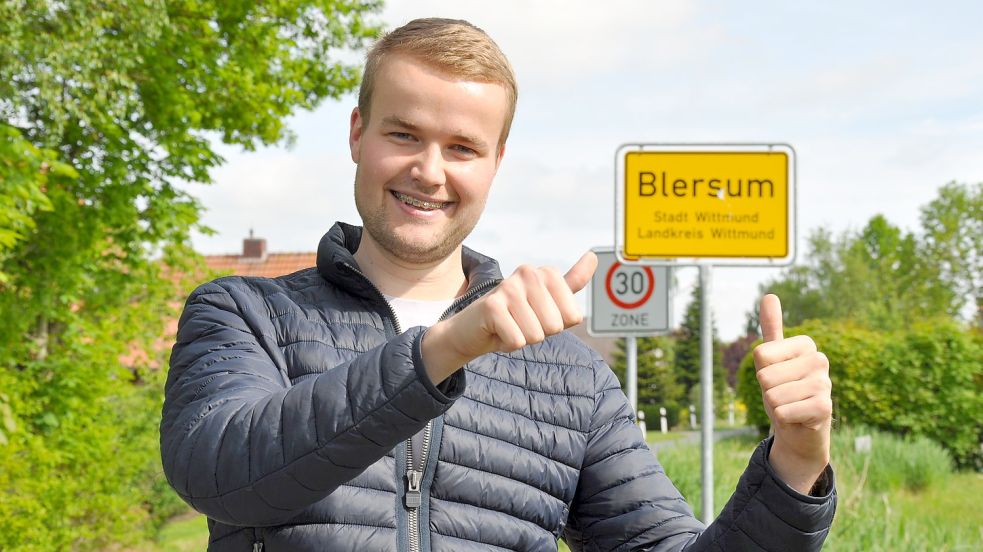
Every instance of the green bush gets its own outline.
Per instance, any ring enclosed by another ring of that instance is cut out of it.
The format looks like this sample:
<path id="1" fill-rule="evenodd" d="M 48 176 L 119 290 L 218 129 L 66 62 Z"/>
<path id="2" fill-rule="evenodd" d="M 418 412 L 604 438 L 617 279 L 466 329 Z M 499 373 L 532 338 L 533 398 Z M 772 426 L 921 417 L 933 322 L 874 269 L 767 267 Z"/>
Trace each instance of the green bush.
<path id="1" fill-rule="evenodd" d="M 5 434 L 6 442 L 0 449 L 0 550 L 98 550 L 113 544 L 131 544 L 153 535 L 166 518 L 183 509 L 175 508 L 173 492 L 156 482 L 162 479 L 157 441 L 160 389 L 158 385 L 134 386 L 124 373 L 89 364 L 81 358 L 79 363 L 39 362 L 15 372 L 0 367 L 0 383 L 15 421 Z"/>
<path id="2" fill-rule="evenodd" d="M 903 436 L 923 436 L 931 439 L 949 451 L 958 466 L 979 469 L 983 466 L 980 444 L 983 439 L 983 360 L 979 336 L 948 321 L 922 322 L 897 332 L 873 332 L 848 323 L 810 321 L 788 331 L 787 335 L 805 334 L 811 336 L 830 361 L 830 375 L 833 381 L 834 421 L 845 426 L 866 425 Z M 738 394 L 747 405 L 749 423 L 765 429 L 770 425 L 762 405 L 751 354 L 742 361 L 738 376 Z"/>

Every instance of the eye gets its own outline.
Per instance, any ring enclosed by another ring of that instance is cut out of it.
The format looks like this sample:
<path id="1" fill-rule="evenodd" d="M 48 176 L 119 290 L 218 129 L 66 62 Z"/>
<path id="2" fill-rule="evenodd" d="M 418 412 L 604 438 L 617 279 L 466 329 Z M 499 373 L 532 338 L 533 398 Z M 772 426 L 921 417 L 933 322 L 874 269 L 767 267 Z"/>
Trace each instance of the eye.
<path id="1" fill-rule="evenodd" d="M 410 141 L 414 140 L 413 135 L 405 132 L 401 132 L 395 131 L 397 132 L 391 132 L 387 135 L 398 141 Z"/>
<path id="2" fill-rule="evenodd" d="M 450 147 L 452 150 L 458 153 L 469 157 L 473 157 L 478 155 L 477 151 L 469 147 L 460 144 L 456 144 Z"/>

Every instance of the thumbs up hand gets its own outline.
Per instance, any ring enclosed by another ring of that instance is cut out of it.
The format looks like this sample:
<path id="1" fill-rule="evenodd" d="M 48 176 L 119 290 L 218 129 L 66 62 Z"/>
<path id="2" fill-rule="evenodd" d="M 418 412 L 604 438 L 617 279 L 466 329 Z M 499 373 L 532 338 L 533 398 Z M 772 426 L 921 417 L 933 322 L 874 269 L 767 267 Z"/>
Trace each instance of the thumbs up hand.
<path id="1" fill-rule="evenodd" d="M 812 339 L 803 335 L 784 339 L 781 305 L 777 296 L 769 294 L 761 299 L 760 321 L 764 342 L 753 350 L 757 378 L 761 387 L 765 410 L 774 427 L 774 439 L 769 458 L 770 464 L 787 485 L 806 495 L 828 464 L 830 455 L 830 432 L 832 416 L 831 385 L 828 360 L 817 348 Z"/>
<path id="2" fill-rule="evenodd" d="M 581 322 L 583 315 L 574 294 L 586 286 L 597 267 L 597 255 L 588 251 L 565 275 L 552 268 L 522 265 L 492 291 L 453 316 L 435 324 L 425 334 L 421 347 L 427 373 L 435 384 L 441 382 L 466 363 L 477 357 L 494 351 L 509 352 L 539 342 Z"/>

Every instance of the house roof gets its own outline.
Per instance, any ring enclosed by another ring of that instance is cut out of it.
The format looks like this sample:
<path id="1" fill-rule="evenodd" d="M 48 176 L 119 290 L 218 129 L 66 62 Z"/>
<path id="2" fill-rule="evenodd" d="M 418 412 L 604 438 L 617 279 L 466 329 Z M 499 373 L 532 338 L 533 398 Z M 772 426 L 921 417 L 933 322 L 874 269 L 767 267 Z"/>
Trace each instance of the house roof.
<path id="1" fill-rule="evenodd" d="M 304 253 L 271 253 L 259 258 L 233 254 L 225 255 L 205 255 L 205 262 L 210 269 L 221 272 L 241 276 L 255 276 L 271 278 L 288 274 L 311 267 L 316 266 L 316 252 L 308 252 Z"/>

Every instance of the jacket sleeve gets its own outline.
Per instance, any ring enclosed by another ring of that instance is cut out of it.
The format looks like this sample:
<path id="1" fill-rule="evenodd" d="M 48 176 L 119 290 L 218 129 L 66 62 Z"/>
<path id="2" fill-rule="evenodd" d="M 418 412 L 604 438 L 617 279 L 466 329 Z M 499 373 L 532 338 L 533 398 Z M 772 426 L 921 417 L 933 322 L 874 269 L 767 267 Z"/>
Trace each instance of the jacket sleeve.
<path id="1" fill-rule="evenodd" d="M 836 502 L 832 470 L 828 467 L 821 480 L 820 496 L 805 496 L 785 485 L 772 470 L 766 458 L 772 440 L 765 440 L 756 449 L 731 498 L 713 523 L 707 528 L 698 520 L 645 443 L 615 376 L 599 357 L 595 357 L 596 404 L 588 437 L 587 452 L 564 536 L 571 549 L 587 551 L 631 550 L 696 552 L 740 550 L 757 551 L 799 550 L 808 551 L 820 549 L 831 524 Z"/>
<path id="2" fill-rule="evenodd" d="M 249 306 L 258 303 L 239 287 L 217 281 L 199 287 L 189 298 L 181 318 L 166 383 L 161 428 L 161 446 L 164 471 L 169 483 L 188 504 L 211 518 L 231 525 L 266 526 L 282 523 L 352 479 L 445 410 L 464 388 L 463 371 L 455 375 L 446 395 L 434 387 L 424 372 L 420 350 L 421 329 L 413 329 L 295 386 L 291 384 L 266 348 L 278 346 Z"/>

